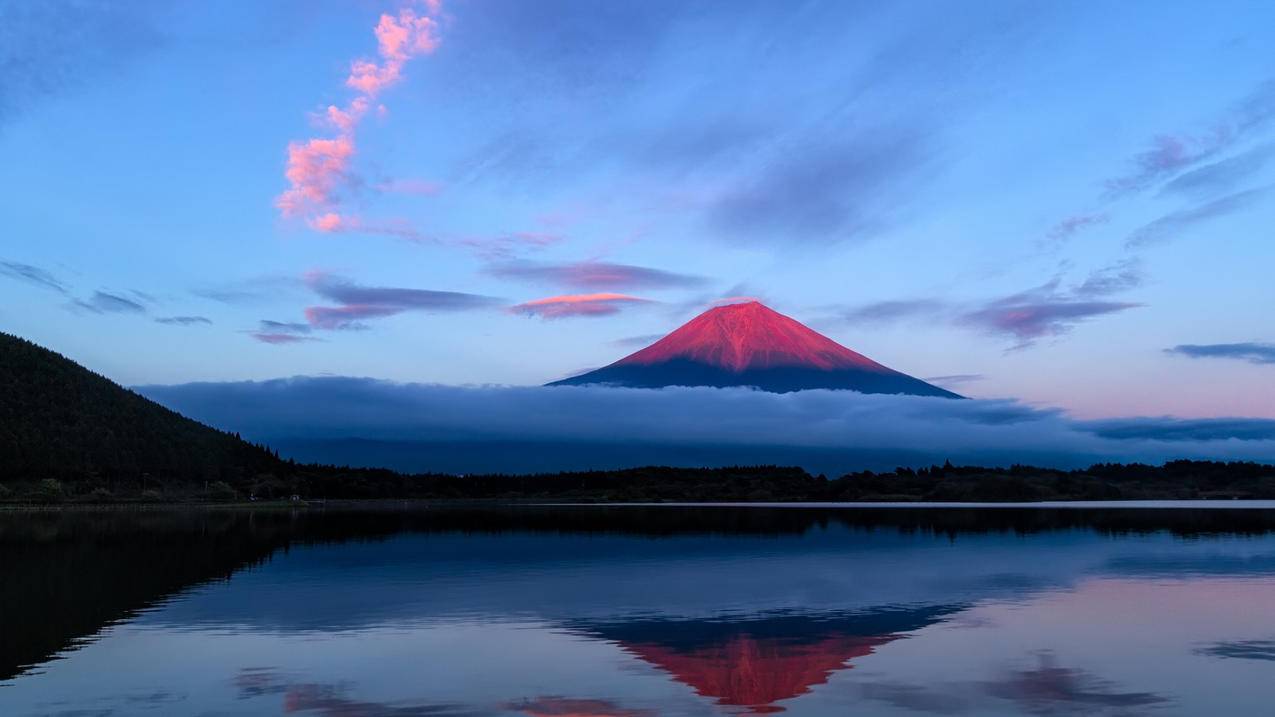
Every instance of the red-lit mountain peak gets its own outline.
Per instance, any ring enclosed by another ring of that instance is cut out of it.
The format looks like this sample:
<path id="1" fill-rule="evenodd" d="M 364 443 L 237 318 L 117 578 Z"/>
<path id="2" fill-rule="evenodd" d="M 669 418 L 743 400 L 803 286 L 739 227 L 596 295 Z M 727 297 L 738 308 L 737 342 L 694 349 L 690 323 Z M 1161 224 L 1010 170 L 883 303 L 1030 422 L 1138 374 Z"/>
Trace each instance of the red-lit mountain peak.
<path id="1" fill-rule="evenodd" d="M 736 373 L 757 369 L 797 366 L 829 371 L 850 368 L 869 371 L 890 372 L 887 368 L 851 350 L 756 301 L 715 307 L 701 314 L 654 344 L 618 361 L 614 365 L 653 365 L 675 360 L 687 360 L 718 367 Z"/>
<path id="2" fill-rule="evenodd" d="M 658 388 L 676 386 L 748 387 L 780 393 L 813 389 L 850 390 L 865 393 L 904 394 L 961 398 L 955 394 L 884 366 L 755 301 L 715 307 L 703 313 L 650 346 L 599 369 L 554 382 L 548 385 L 605 385 L 636 388 Z"/>

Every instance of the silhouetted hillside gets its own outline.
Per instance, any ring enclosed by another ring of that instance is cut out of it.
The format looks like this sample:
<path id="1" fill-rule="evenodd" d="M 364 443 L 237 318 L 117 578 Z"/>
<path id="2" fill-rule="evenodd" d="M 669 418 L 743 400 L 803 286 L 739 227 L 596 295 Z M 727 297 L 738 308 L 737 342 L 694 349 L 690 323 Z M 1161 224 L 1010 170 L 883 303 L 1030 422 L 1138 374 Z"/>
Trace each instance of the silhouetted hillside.
<path id="1" fill-rule="evenodd" d="M 268 450 L 184 417 L 134 393 L 56 353 L 12 335 L 0 334 L 0 485 L 18 483 L 42 485 L 45 492 L 57 492 L 52 480 L 73 484 L 80 490 L 143 490 L 176 483 L 240 482 L 280 464 Z"/>

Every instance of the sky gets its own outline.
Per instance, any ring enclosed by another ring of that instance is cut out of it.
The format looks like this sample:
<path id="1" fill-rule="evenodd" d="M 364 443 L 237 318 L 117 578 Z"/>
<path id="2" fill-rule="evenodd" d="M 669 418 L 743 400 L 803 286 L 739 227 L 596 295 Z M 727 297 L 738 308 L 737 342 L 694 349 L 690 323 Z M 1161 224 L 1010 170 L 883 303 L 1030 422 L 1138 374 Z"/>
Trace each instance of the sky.
<path id="1" fill-rule="evenodd" d="M 425 384 L 534 386 L 617 360 L 727 297 L 753 296 L 875 360 L 966 394 L 1087 421 L 1138 416 L 1275 418 L 1275 235 L 1275 6 L 1265 2 L 1180 3 L 872 2 L 591 2 L 496 0 L 288 2 L 222 4 L 19 0 L 0 6 L 0 328 L 56 350 L 125 385 L 258 381 L 295 376 L 340 376 Z"/>

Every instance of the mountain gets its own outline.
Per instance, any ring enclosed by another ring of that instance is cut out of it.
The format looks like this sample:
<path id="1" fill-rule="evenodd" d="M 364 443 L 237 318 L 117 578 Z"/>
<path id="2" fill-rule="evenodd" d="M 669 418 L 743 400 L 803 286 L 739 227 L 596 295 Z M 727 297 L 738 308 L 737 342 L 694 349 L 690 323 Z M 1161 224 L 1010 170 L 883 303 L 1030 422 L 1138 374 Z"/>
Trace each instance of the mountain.
<path id="1" fill-rule="evenodd" d="M 704 312 L 655 343 L 605 367 L 548 385 L 602 384 L 650 388 L 669 386 L 748 386 L 779 393 L 808 389 L 845 389 L 868 393 L 905 394 L 962 398 L 956 394 L 884 366 L 833 341 L 793 319 L 754 301 L 716 307 Z"/>
<path id="2" fill-rule="evenodd" d="M 0 333 L 0 484 L 52 479 L 102 487 L 152 488 L 171 483 L 196 483 L 208 481 L 234 481 L 278 468 L 279 460 L 269 451 L 185 417 L 120 386 L 58 354 L 16 336 Z"/>

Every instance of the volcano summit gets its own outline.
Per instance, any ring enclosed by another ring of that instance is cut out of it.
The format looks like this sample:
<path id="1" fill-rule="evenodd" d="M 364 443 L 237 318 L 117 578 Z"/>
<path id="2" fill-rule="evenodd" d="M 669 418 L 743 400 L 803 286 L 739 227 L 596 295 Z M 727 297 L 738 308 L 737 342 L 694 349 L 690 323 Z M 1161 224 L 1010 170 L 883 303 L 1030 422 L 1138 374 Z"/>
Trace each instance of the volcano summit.
<path id="1" fill-rule="evenodd" d="M 884 366 L 841 345 L 794 320 L 755 301 L 715 307 L 703 313 L 650 346 L 599 369 L 548 384 L 553 385 L 607 384 L 617 386 L 652 388 L 670 386 L 748 386 L 779 393 L 810 389 L 841 389 L 869 393 L 904 394 L 961 398 L 956 394 Z"/>

